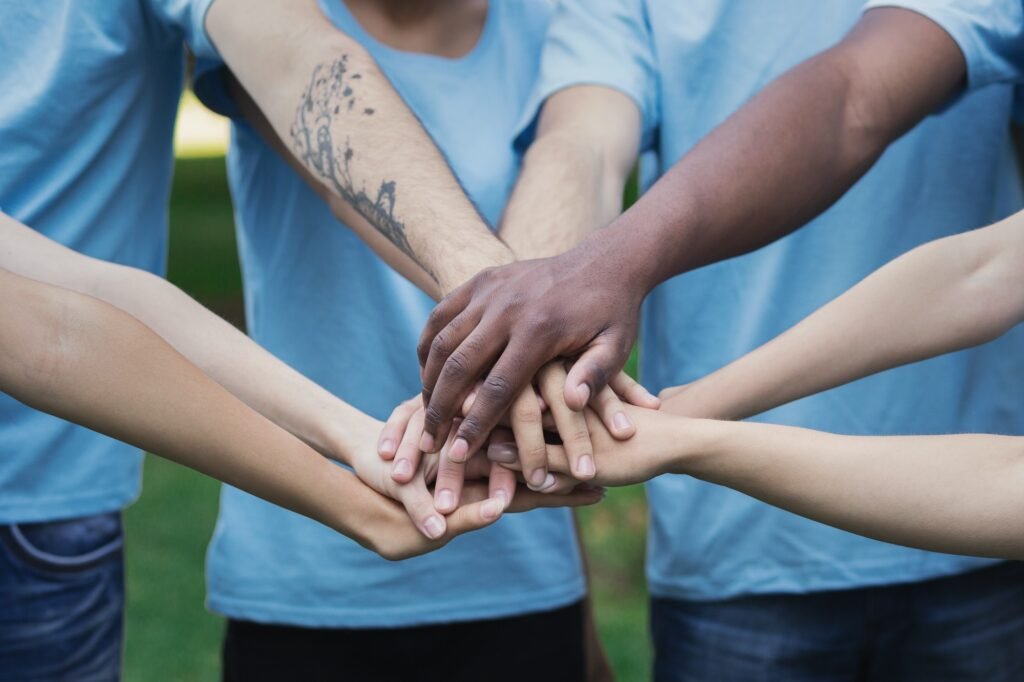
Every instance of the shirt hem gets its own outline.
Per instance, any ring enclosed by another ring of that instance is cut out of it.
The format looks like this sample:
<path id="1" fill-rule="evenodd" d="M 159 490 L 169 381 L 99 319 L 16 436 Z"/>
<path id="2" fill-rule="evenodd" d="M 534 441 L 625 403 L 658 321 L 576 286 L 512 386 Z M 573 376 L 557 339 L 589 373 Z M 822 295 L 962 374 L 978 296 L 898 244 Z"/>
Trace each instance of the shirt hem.
<path id="1" fill-rule="evenodd" d="M 956 565 L 936 566 L 930 570 L 903 571 L 899 579 L 894 579 L 894 565 L 886 563 L 874 566 L 869 569 L 852 567 L 858 574 L 859 580 L 838 580 L 808 571 L 791 570 L 778 572 L 791 577 L 791 579 L 766 581 L 756 587 L 728 587 L 721 585 L 699 587 L 693 584 L 686 584 L 648 572 L 647 578 L 651 597 L 693 601 L 718 601 L 741 597 L 770 594 L 805 594 L 914 583 L 939 578 L 958 575 L 1001 563 L 1006 560 L 998 559 L 979 559 Z M 794 583 L 801 583 L 795 589 Z"/>
<path id="2" fill-rule="evenodd" d="M 586 596 L 586 585 L 580 580 L 570 585 L 532 594 L 528 599 L 518 595 L 499 602 L 487 602 L 459 608 L 453 602 L 419 605 L 414 610 L 406 607 L 369 609 L 307 608 L 212 594 L 207 597 L 207 608 L 228 618 L 265 623 L 307 627 L 392 628 L 503 618 L 556 609 L 581 600 Z"/>
<path id="3" fill-rule="evenodd" d="M 122 489 L 95 493 L 89 495 L 55 499 L 51 501 L 27 500 L 22 503 L 6 503 L 0 506 L 0 524 L 34 523 L 76 518 L 123 510 L 135 502 L 141 491 L 137 488 L 126 490 Z"/>

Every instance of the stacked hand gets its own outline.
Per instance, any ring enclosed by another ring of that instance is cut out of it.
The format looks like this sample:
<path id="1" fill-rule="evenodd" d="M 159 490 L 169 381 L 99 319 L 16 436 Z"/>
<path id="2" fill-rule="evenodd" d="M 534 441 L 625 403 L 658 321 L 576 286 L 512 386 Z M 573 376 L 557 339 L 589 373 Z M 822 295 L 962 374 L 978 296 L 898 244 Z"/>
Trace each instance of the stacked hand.
<path id="1" fill-rule="evenodd" d="M 631 438 L 636 433 L 635 416 L 647 412 L 623 403 L 622 397 L 635 404 L 657 407 L 659 401 L 626 375 L 622 373 L 594 398 L 585 412 L 572 411 L 564 400 L 565 366 L 560 360 L 543 367 L 534 385 L 521 392 L 480 450 L 471 455 L 454 449 L 456 429 L 449 430 L 446 442 L 436 453 L 421 450 L 425 411 L 419 395 L 397 406 L 379 436 L 377 454 L 361 453 L 352 464 L 361 478 L 376 490 L 402 503 L 420 531 L 429 538 L 442 537 L 446 528 L 445 515 L 465 514 L 466 504 L 477 504 L 483 494 L 490 499 L 480 507 L 495 519 L 494 510 L 522 510 L 536 507 L 587 504 L 599 500 L 602 491 L 589 483 L 598 475 L 595 449 L 600 442 L 603 453 L 611 452 L 611 443 Z M 471 410 L 479 390 L 474 389 L 464 402 L 463 413 Z"/>

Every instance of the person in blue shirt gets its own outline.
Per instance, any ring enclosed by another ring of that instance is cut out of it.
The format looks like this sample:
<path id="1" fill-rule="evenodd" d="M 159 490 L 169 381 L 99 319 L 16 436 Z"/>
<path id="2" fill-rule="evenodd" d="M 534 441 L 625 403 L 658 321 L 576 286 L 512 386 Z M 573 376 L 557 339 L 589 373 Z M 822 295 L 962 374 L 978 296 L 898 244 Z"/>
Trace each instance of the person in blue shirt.
<path id="1" fill-rule="evenodd" d="M 620 187 L 640 150 L 657 151 L 655 173 L 665 173 L 631 209 L 572 251 L 556 258 L 506 266 L 480 275 L 439 305 L 420 343 L 427 350 L 425 386 L 438 431 L 464 387 L 442 373 L 430 337 L 443 332 L 446 351 L 472 333 L 475 346 L 503 359 L 490 370 L 490 382 L 511 394 L 555 353 L 584 353 L 571 371 L 565 396 L 580 401 L 622 363 L 636 329 L 640 303 L 647 296 L 640 336 L 640 377 L 655 389 L 688 383 L 763 343 L 898 254 L 926 241 L 1001 219 L 1022 207 L 1021 186 L 1008 129 L 1018 101 L 1012 82 L 1022 60 L 1024 19 L 1019 1 L 903 0 L 897 2 L 675 3 L 657 0 L 565 1 L 549 32 L 539 81 L 522 127 L 538 134 L 525 154 L 539 160 L 549 137 L 556 148 L 545 165 L 525 163 L 522 181 L 543 187 L 574 172 L 579 181 L 561 184 L 554 199 L 544 192 L 516 195 L 542 213 L 545 197 L 587 212 L 600 209 L 606 187 Z M 652 512 L 648 566 L 657 679 L 1015 679 L 1024 665 L 1024 620 L 1019 565 L 935 554 L 879 543 L 824 527 L 728 490 L 680 476 L 663 476 L 648 486 Z M 1016 329 L 992 344 L 910 366 L 767 412 L 758 419 L 850 434 L 1021 433 L 1024 420 L 1019 400 L 1024 358 L 1018 351 L 1024 329 Z M 472 450 L 508 400 L 492 392 L 457 430 Z M 464 347 L 459 361 L 472 374 L 491 363 Z M 459 328 L 445 326 L 458 314 Z"/>
<path id="2" fill-rule="evenodd" d="M 399 199 L 389 216 L 391 228 L 398 225 L 413 254 L 431 238 L 456 236 L 470 254 L 493 254 L 496 242 L 423 130 L 362 47 L 324 21 L 316 7 L 272 0 L 149 0 L 142 2 L 48 0 L 36 3 L 0 2 L 0 50 L 5 58 L 0 80 L 6 94 L 0 103 L 0 202 L 9 217 L 91 257 L 155 273 L 163 273 L 166 250 L 166 211 L 172 165 L 172 131 L 183 79 L 186 40 L 197 57 L 225 56 L 276 128 L 286 131 L 295 119 L 295 103 L 319 65 L 342 56 L 362 74 L 358 95 L 376 114 L 339 121 L 334 133 L 349 139 L 360 155 L 350 168 L 352 181 L 376 185 L 386 179 Z M 0 677 L 7 679 L 116 679 L 120 674 L 124 594 L 120 511 L 138 495 L 141 453 L 128 445 L 36 410 L 0 394 L 0 439 L 8 452 L 0 461 L 0 544 L 6 560 L 0 573 L 4 626 L 0 631 Z M 419 530 L 438 540 L 445 532 L 445 519 L 433 510 L 429 496 L 417 505 Z M 284 427 L 307 443 L 325 446 L 323 429 L 300 417 Z M 406 212 L 406 206 L 426 205 L 428 200 L 445 204 L 445 219 Z M 337 211 L 353 211 L 350 198 L 334 193 Z M 408 181 L 410 172 L 431 177 L 430 186 Z M 438 267 L 434 277 L 443 283 L 452 273 Z M 399 145 L 381 146 L 383 139 L 401 140 Z"/>
<path id="3" fill-rule="evenodd" d="M 532 678 L 564 681 L 584 678 L 583 607 L 586 587 L 571 515 L 566 510 L 544 510 L 502 520 L 435 553 L 396 564 L 386 562 L 359 546 L 231 487 L 223 487 L 219 521 L 208 555 L 208 605 L 230 619 L 223 653 L 226 680 L 301 678 L 370 680 L 413 679 L 496 680 Z M 268 135 L 262 122 L 237 119 L 236 103 L 244 106 L 244 94 L 235 90 L 235 102 L 225 99 L 223 72 L 214 65 L 199 65 L 195 91 L 210 105 L 235 116 L 228 162 L 244 280 L 249 332 L 259 343 L 320 384 L 370 414 L 381 418 L 420 389 L 415 350 L 417 336 L 434 302 L 375 255 L 357 225 L 340 224 L 327 203 L 273 149 L 296 145 L 303 151 L 323 149 L 313 136 Z M 371 2 L 322 0 L 320 7 L 334 26 L 361 41 L 432 136 L 481 214 L 523 258 L 550 246 L 520 233 L 530 221 L 502 214 L 520 165 L 512 144 L 522 107 L 532 87 L 551 10 L 544 0 L 449 3 Z M 311 82 L 309 117 L 329 118 L 350 108 L 319 107 L 338 74 L 337 91 L 344 92 L 352 72 L 342 64 L 323 82 Z M 358 148 L 337 168 L 306 156 L 305 169 L 317 178 L 348 188 L 344 162 L 359 160 Z M 366 193 L 369 201 L 386 212 L 392 209 L 387 186 Z M 518 654 L 496 661 L 491 650 L 495 642 L 507 642 Z M 547 237 L 560 250 L 572 245 L 554 231 Z M 463 244 L 449 243 L 448 261 L 462 256 Z M 429 214 L 446 208 L 432 202 L 416 208 Z M 429 276 L 419 285 L 437 295 Z M 351 110 L 372 117 L 360 101 Z M 494 262 L 476 257 L 475 269 Z M 438 661 L 437 671 L 423 661 Z"/>

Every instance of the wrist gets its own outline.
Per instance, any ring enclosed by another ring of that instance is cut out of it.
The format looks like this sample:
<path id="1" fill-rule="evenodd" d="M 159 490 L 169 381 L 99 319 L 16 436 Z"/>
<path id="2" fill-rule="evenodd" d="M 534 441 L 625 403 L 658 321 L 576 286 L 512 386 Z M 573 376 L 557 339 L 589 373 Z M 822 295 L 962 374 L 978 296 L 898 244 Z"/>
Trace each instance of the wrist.
<path id="1" fill-rule="evenodd" d="M 685 474 L 699 478 L 710 469 L 710 465 L 722 450 L 722 443 L 727 434 L 729 423 L 710 419 L 698 419 L 681 417 L 673 441 L 673 451 L 667 462 L 666 473 Z"/>
<path id="2" fill-rule="evenodd" d="M 440 298 L 444 298 L 475 276 L 481 271 L 489 267 L 497 267 L 511 263 L 517 260 L 515 255 L 509 247 L 489 232 L 487 240 L 476 244 L 464 244 L 458 258 L 453 258 L 449 260 L 445 268 L 439 272 L 437 278 Z"/>

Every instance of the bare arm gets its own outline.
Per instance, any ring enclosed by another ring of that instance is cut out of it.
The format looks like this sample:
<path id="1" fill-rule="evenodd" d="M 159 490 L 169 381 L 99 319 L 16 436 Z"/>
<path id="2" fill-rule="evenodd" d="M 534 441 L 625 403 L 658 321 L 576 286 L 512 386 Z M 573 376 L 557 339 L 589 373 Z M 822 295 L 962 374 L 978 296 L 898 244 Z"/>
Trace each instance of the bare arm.
<path id="1" fill-rule="evenodd" d="M 421 337 L 421 361 L 428 371 L 425 388 L 446 397 L 431 407 L 446 415 L 457 392 L 454 381 L 429 381 L 464 339 L 474 340 L 470 364 L 492 366 L 474 409 L 461 424 L 459 435 L 475 446 L 538 367 L 557 356 L 578 358 L 568 376 L 565 400 L 577 410 L 622 367 L 635 336 L 640 303 L 651 288 L 672 275 L 753 250 L 796 229 L 829 206 L 867 170 L 889 144 L 964 86 L 965 60 L 953 39 L 929 19 L 906 10 L 877 9 L 868 11 L 844 41 L 780 76 L 702 141 L 624 215 L 562 256 L 485 271 L 440 303 Z"/>
<path id="2" fill-rule="evenodd" d="M 1019 213 L 995 225 L 928 243 L 889 263 L 779 337 L 721 369 L 686 386 L 667 390 L 663 409 L 680 414 L 735 419 L 746 418 L 785 403 L 893 367 L 981 344 L 996 338 L 1024 319 L 1024 213 Z"/>
<path id="3" fill-rule="evenodd" d="M 501 515 L 498 501 L 469 505 L 450 517 L 447 532 L 434 541 L 426 540 L 409 520 L 401 506 L 385 498 L 240 402 L 190 363 L 140 322 L 113 306 L 81 294 L 31 280 L 0 268 L 0 300 L 4 301 L 0 332 L 0 389 L 28 405 L 152 451 L 318 521 L 393 559 L 421 553 L 445 544 L 454 535 L 488 524 Z M 374 420 L 361 416 L 369 424 L 349 423 L 352 428 L 375 432 Z"/>
<path id="4" fill-rule="evenodd" d="M 539 115 L 536 136 L 524 155 L 523 166 L 501 222 L 499 234 L 520 260 L 557 256 L 574 247 L 594 231 L 607 225 L 621 213 L 623 190 L 637 157 L 640 143 L 640 113 L 634 102 L 620 91 L 598 86 L 575 86 L 555 93 L 544 104 Z"/>
<path id="5" fill-rule="evenodd" d="M 421 268 L 444 294 L 476 273 L 482 264 L 493 265 L 513 261 L 511 253 L 491 233 L 416 117 L 411 113 L 374 61 L 358 43 L 331 26 L 312 0 L 215 0 L 205 19 L 209 35 L 240 83 L 256 102 L 277 135 L 320 185 L 366 220 L 353 222 L 356 229 L 371 227 L 378 235 L 362 234 L 368 241 L 382 236 Z"/>
<path id="6" fill-rule="evenodd" d="M 589 414 L 598 461 L 597 485 L 624 485 L 644 481 L 663 473 L 685 474 L 734 489 L 802 516 L 871 538 L 935 551 L 1016 559 L 1024 559 L 1024 438 L 990 435 L 905 436 L 901 437 L 844 436 L 786 426 L 691 419 L 627 406 L 639 430 L 630 441 L 616 441 L 603 431 L 595 415 Z M 552 470 L 565 471 L 569 465 L 562 449 L 551 445 Z"/>

